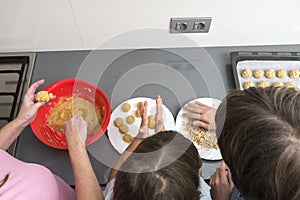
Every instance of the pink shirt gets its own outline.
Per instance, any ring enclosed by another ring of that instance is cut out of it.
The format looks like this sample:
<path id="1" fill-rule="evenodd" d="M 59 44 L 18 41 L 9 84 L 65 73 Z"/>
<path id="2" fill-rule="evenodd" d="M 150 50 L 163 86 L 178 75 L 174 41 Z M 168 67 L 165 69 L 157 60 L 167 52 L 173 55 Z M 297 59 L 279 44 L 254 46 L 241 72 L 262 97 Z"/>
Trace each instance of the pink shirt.
<path id="1" fill-rule="evenodd" d="M 50 170 L 40 165 L 28 163 L 23 162 L 13 157 L 6 152 L 0 149 L 0 181 L 4 178 L 6 174 L 9 174 L 9 177 L 7 181 L 0 189 L 0 199 L 3 200 L 69 200 L 75 200 L 75 191 L 60 178 L 52 173 Z"/>

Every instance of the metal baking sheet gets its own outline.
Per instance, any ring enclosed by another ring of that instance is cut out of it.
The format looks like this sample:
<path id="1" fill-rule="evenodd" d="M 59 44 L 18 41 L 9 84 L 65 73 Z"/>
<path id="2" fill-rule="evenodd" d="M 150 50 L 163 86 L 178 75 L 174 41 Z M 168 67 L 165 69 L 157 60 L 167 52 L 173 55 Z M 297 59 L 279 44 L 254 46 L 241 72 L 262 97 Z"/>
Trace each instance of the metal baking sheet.
<path id="1" fill-rule="evenodd" d="M 268 82 L 270 86 L 276 82 L 280 82 L 284 83 L 289 82 L 294 82 L 299 89 L 300 87 L 300 78 L 293 79 L 288 76 L 288 72 L 291 70 L 296 69 L 300 70 L 300 52 L 233 52 L 230 54 L 233 70 L 235 80 L 236 88 L 243 89 L 243 84 L 248 81 L 252 81 L 255 86 L 259 81 L 264 80 Z M 244 78 L 241 76 L 242 70 L 247 68 L 250 69 L 253 73 L 255 70 L 260 69 L 264 70 L 265 73 L 267 69 L 274 69 L 276 73 L 276 70 L 283 69 L 287 71 L 287 76 L 284 78 L 279 78 L 276 76 L 273 78 L 269 79 L 264 76 L 262 78 L 258 79 L 252 76 L 248 78 Z"/>

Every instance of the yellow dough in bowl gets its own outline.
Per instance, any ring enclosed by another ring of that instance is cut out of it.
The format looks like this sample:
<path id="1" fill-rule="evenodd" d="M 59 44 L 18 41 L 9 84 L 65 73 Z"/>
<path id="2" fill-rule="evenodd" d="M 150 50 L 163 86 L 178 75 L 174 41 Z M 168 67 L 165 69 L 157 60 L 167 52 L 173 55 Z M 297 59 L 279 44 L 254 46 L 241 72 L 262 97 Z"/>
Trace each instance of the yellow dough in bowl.
<path id="1" fill-rule="evenodd" d="M 88 127 L 87 128 L 88 134 L 92 134 L 96 133 L 99 129 L 102 123 L 101 120 L 101 116 L 100 109 L 96 106 L 88 101 L 82 98 L 76 97 L 70 97 L 65 99 L 61 99 L 54 107 L 50 112 L 48 119 L 48 122 L 51 128 L 61 133 L 64 133 L 64 122 L 70 118 L 71 118 L 73 114 L 75 114 L 83 117 L 84 120 L 88 123 Z"/>

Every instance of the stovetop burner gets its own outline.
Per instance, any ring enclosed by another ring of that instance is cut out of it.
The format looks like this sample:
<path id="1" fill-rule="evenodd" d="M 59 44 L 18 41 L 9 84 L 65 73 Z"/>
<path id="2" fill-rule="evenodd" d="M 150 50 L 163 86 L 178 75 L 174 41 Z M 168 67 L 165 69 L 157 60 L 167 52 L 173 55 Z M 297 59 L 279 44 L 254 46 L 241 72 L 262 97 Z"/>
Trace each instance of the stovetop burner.
<path id="1" fill-rule="evenodd" d="M 35 53 L 7 53 L 3 54 L 0 54 L 0 129 L 6 124 L 15 118 L 18 112 L 21 103 L 20 103 L 29 84 L 31 77 L 34 63 L 35 59 Z M 8 152 L 14 155 L 17 140 L 9 149 Z"/>

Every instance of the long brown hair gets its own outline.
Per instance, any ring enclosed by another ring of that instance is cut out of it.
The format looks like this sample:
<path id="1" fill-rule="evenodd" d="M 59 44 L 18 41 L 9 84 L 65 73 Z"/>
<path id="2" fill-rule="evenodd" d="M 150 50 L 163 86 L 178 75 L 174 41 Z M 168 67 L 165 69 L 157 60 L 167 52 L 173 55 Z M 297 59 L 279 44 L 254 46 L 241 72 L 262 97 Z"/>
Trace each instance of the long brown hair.
<path id="1" fill-rule="evenodd" d="M 165 131 L 154 135 L 154 136 L 144 139 L 134 152 L 137 155 L 131 155 L 124 163 L 116 176 L 114 191 L 114 199 L 130 200 L 135 199 L 161 200 L 165 199 L 198 200 L 200 194 L 198 191 L 199 182 L 198 171 L 202 164 L 199 158 L 198 152 L 194 145 L 187 139 L 177 132 L 171 131 Z"/>
<path id="2" fill-rule="evenodd" d="M 5 176 L 0 182 L 0 188 L 6 183 L 9 177 L 9 174 L 5 175 Z"/>
<path id="3" fill-rule="evenodd" d="M 232 91 L 222 103 L 217 111 L 216 116 L 217 134 L 220 135 L 218 141 L 222 154 L 224 160 L 232 171 L 233 181 L 246 199 L 270 199 L 274 200 L 291 199 L 293 200 L 300 199 L 300 93 L 294 89 L 290 88 L 277 88 L 271 87 L 266 89 L 260 88 L 251 88 L 243 91 L 237 90 Z"/>

